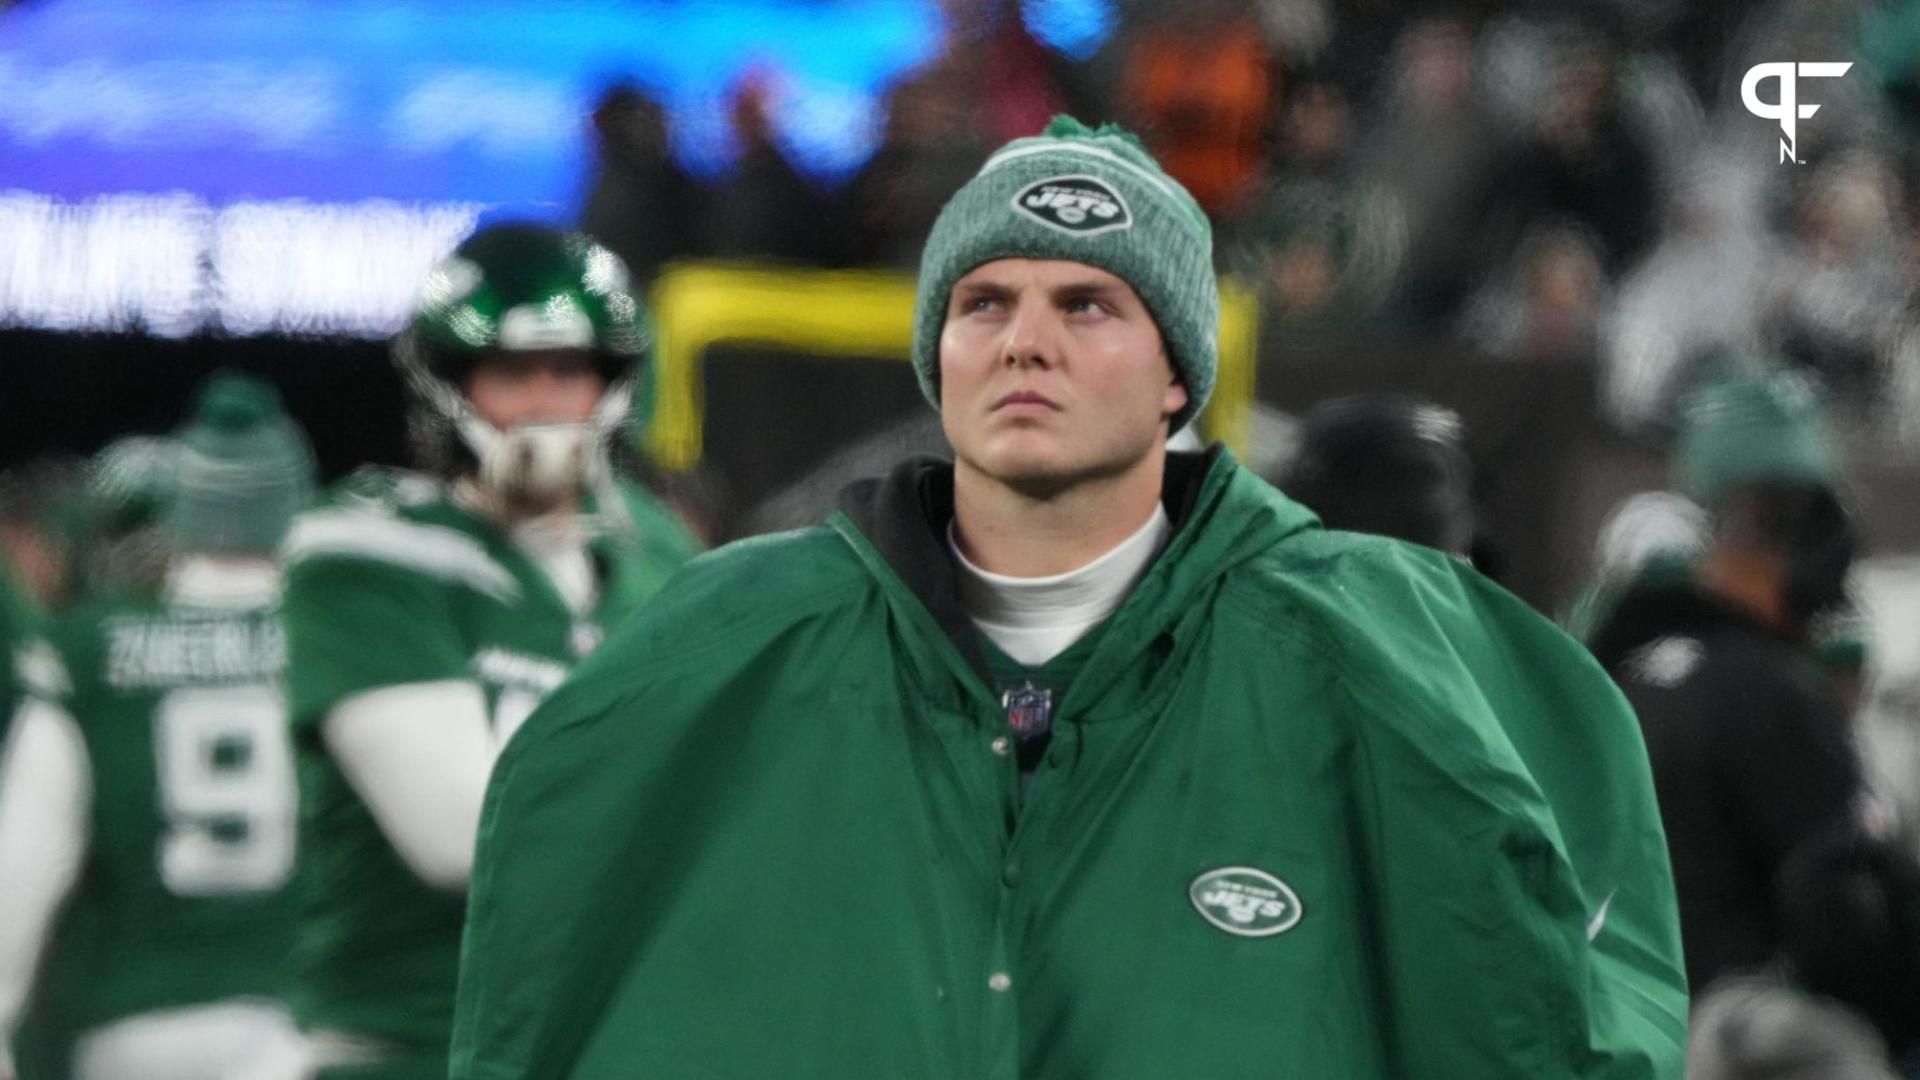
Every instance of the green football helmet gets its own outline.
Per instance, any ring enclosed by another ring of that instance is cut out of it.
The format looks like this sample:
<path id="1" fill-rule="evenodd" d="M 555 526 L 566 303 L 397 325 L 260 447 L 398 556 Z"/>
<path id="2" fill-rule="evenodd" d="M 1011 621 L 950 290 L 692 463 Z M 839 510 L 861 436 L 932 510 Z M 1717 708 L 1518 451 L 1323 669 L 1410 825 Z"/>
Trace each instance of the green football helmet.
<path id="1" fill-rule="evenodd" d="M 645 313 L 619 257 L 584 235 L 524 222 L 486 227 L 466 240 L 430 273 L 408 327 L 394 342 L 394 358 L 420 404 L 418 434 L 425 435 L 428 465 L 449 472 L 472 472 L 483 487 L 496 492 L 548 493 L 594 485 L 609 473 L 609 444 L 630 430 L 634 396 L 644 369 L 649 337 Z M 480 361 L 503 353 L 577 350 L 588 352 L 607 386 L 591 416 L 579 423 L 528 423 L 502 431 L 475 413 L 464 388 Z"/>

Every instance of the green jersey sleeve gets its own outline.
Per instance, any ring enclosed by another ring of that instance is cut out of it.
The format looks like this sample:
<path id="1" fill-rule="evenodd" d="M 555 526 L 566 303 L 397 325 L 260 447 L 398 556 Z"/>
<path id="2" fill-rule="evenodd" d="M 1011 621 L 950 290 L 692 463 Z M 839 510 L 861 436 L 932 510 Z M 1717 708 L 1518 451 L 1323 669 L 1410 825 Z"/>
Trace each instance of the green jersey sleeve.
<path id="1" fill-rule="evenodd" d="M 469 677 L 467 657 L 457 632 L 459 623 L 451 609 L 458 597 L 437 580 L 401 567 L 357 557 L 320 557 L 292 563 L 283 602 L 289 660 L 287 681 L 290 710 L 296 726 L 311 725 L 345 697 L 382 687 Z"/>

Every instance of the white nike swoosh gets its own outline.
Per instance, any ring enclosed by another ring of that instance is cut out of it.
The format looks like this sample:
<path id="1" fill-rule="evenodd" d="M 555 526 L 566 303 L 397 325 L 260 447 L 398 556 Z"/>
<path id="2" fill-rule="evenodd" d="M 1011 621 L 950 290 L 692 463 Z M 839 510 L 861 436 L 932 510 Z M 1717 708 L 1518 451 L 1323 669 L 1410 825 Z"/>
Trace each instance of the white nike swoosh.
<path id="1" fill-rule="evenodd" d="M 1587 925 L 1586 930 L 1586 937 L 1589 942 L 1595 940 L 1604 926 L 1611 902 L 1617 890 L 1608 895 Z"/>

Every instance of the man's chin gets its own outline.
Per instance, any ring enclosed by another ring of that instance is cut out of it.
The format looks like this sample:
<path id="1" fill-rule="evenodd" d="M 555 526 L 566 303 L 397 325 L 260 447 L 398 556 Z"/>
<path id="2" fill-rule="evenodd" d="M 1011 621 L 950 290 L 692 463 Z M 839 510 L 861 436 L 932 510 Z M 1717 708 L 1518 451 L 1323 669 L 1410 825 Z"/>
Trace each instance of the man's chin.
<path id="1" fill-rule="evenodd" d="M 1033 499 L 1047 499 L 1071 488 L 1090 474 L 1086 468 L 1048 456 L 1030 455 L 1001 455 L 987 462 L 981 470 L 1002 486 Z"/>

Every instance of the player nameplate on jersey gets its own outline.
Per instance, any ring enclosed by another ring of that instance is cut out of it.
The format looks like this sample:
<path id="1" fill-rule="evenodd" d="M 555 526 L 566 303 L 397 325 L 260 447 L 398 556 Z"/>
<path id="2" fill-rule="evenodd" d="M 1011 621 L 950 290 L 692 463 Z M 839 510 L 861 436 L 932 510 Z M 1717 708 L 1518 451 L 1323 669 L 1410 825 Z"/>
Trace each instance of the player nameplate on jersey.
<path id="1" fill-rule="evenodd" d="M 1226 867 L 1200 874 L 1189 887 L 1189 897 L 1199 914 L 1215 927 L 1235 936 L 1262 937 L 1280 934 L 1294 927 L 1302 918 L 1303 908 L 1297 896 L 1290 887 L 1273 875 L 1251 867 Z"/>
<path id="2" fill-rule="evenodd" d="M 286 647 L 284 630 L 279 620 L 261 617 L 243 618 L 177 617 L 165 615 L 131 614 L 113 616 L 106 621 L 107 656 L 106 673 L 108 684 L 117 688 L 168 687 L 192 683 L 248 681 L 276 677 L 285 665 Z"/>
<path id="3" fill-rule="evenodd" d="M 1052 701 L 1052 690 L 1027 682 L 1002 694 L 1008 727 L 1020 738 L 1030 738 L 1044 734 L 1050 729 Z"/>
<path id="4" fill-rule="evenodd" d="M 1129 228 L 1134 223 L 1130 211 L 1119 193 L 1095 177 L 1075 175 L 1041 180 L 1023 189 L 1014 197 L 1012 205 L 1018 211 L 1050 228 L 1076 236 L 1089 237 L 1111 231 Z"/>

